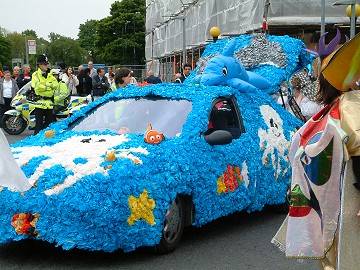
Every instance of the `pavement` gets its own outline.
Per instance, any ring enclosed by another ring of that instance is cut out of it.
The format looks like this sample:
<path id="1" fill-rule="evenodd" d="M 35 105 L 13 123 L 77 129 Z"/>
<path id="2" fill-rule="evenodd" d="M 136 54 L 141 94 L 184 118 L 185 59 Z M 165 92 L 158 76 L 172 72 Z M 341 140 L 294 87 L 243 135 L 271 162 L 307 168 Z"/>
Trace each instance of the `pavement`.
<path id="1" fill-rule="evenodd" d="M 204 269 L 284 270 L 318 270 L 317 262 L 311 261 L 300 262 L 288 259 L 274 246 L 270 242 L 286 215 L 278 214 L 268 210 L 249 214 L 243 212 L 219 219 L 200 228 L 191 227 L 186 229 L 179 247 L 172 253 L 165 255 L 156 255 L 151 248 L 145 248 L 129 253 L 118 251 L 113 253 L 93 252 L 78 250 L 65 251 L 55 245 L 39 241 L 22 241 L 0 246 L 0 270 L 4 270 L 71 269 L 153 269 L 161 270 Z M 28 132 L 19 136 L 6 136 L 11 144 L 33 132 Z"/>

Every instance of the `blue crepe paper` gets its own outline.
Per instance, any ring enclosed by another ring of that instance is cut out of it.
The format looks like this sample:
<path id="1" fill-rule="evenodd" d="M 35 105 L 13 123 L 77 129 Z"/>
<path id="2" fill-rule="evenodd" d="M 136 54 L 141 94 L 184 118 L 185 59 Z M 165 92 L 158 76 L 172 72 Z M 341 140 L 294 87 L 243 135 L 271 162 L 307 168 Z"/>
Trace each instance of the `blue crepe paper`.
<path id="1" fill-rule="evenodd" d="M 38 238 L 60 246 L 65 249 L 78 248 L 89 250 L 101 250 L 110 252 L 120 248 L 127 252 L 142 246 L 153 246 L 160 242 L 166 212 L 172 202 L 179 194 L 191 196 L 195 211 L 194 226 L 201 226 L 217 218 L 240 210 L 253 211 L 261 210 L 266 204 L 276 204 L 283 203 L 290 178 L 290 170 L 284 175 L 275 180 L 273 166 L 263 166 L 261 159 L 263 152 L 259 146 L 258 129 L 268 130 L 258 107 L 268 103 L 282 118 L 285 138 L 290 141 L 290 134 L 296 127 L 301 125 L 300 121 L 273 102 L 270 96 L 260 91 L 249 94 L 240 94 L 235 88 L 214 86 L 206 87 L 189 83 L 184 85 L 176 84 L 165 84 L 142 87 L 129 86 L 123 89 L 110 93 L 86 106 L 66 120 L 52 124 L 47 130 L 51 129 L 55 131 L 55 137 L 46 138 L 43 131 L 36 136 L 31 136 L 12 145 L 14 151 L 23 146 L 50 146 L 74 136 L 82 135 L 95 137 L 104 134 L 118 136 L 115 132 L 107 131 L 76 132 L 68 129 L 69 124 L 90 113 L 96 107 L 110 100 L 146 96 L 151 94 L 176 99 L 185 99 L 192 102 L 192 111 L 189 115 L 179 137 L 168 138 L 159 145 L 150 145 L 145 143 L 142 135 L 128 134 L 129 141 L 120 145 L 119 149 L 131 147 L 145 147 L 150 154 L 141 156 L 142 165 L 137 165 L 127 159 L 116 159 L 106 175 L 90 172 L 75 184 L 57 195 L 48 196 L 43 193 L 48 187 L 60 183 L 68 175 L 74 173 L 63 168 L 60 163 L 46 170 L 44 175 L 39 178 L 39 185 L 22 194 L 5 190 L 0 193 L 0 243 L 23 239 L 27 236 L 16 234 L 10 223 L 12 215 L 21 212 L 39 213 L 40 217 L 36 225 L 39 234 Z M 206 130 L 212 103 L 218 96 L 236 96 L 246 130 L 240 137 L 228 145 L 209 146 L 200 134 Z M 148 190 L 148 196 L 154 200 L 156 204 L 154 211 L 155 225 L 150 225 L 142 219 L 130 226 L 127 221 L 131 213 L 128 204 L 129 196 L 139 197 L 144 190 Z M 248 167 L 250 184 L 247 188 L 242 183 L 235 191 L 217 194 L 217 178 L 225 172 L 228 164 L 240 167 L 245 160 Z M 283 43 L 288 54 L 297 52 L 297 55 L 288 55 L 289 61 L 297 61 L 293 64 L 289 63 L 285 70 L 269 69 L 261 66 L 256 72 L 271 72 L 276 80 L 276 84 L 286 77 L 290 69 L 296 69 L 301 52 L 295 40 L 291 47 Z M 36 157 L 23 168 L 26 174 L 31 175 L 44 157 Z M 239 37 L 239 45 L 245 46 L 250 40 L 249 36 Z M 79 158 L 75 159 L 75 163 L 86 162 L 79 152 Z M 285 168 L 289 168 L 289 164 L 285 161 L 280 163 Z M 222 46 L 223 40 L 211 46 Z M 271 37 L 275 40 L 283 41 L 280 37 Z M 100 166 L 109 165 L 105 160 Z"/>

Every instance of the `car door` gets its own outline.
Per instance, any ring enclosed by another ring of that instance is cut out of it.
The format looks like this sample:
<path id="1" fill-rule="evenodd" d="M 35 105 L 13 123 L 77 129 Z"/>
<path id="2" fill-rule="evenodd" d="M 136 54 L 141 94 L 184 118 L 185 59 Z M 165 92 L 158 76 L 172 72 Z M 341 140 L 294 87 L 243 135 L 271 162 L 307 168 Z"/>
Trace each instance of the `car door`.
<path id="1" fill-rule="evenodd" d="M 206 189 L 196 189 L 197 194 L 194 195 L 198 198 L 207 198 L 200 200 L 195 200 L 195 208 L 198 210 L 196 219 L 202 223 L 246 208 L 251 202 L 251 197 L 247 189 L 252 188 L 248 173 L 248 160 L 247 156 L 251 154 L 251 150 L 249 140 L 251 140 L 248 135 L 243 123 L 241 112 L 237 102 L 235 96 L 225 96 L 214 99 L 211 105 L 207 130 L 203 132 L 203 139 L 205 143 L 209 145 L 206 152 L 202 158 L 207 165 L 209 174 L 204 177 Z"/>

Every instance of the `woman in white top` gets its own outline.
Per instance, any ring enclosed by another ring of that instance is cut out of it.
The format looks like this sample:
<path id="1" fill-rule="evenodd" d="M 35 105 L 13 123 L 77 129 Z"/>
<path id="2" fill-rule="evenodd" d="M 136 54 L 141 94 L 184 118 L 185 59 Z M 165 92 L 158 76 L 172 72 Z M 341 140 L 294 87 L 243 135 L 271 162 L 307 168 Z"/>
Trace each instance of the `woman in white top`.
<path id="1" fill-rule="evenodd" d="M 73 70 L 72 67 L 67 67 L 64 74 L 62 75 L 61 79 L 67 86 L 71 92 L 72 95 L 77 95 L 77 88 L 75 88 L 79 85 L 79 81 L 77 77 L 73 74 Z"/>
<path id="2" fill-rule="evenodd" d="M 16 81 L 12 78 L 11 79 L 11 74 L 9 70 L 5 70 L 4 73 L 4 77 L 0 79 L 0 120 L 1 120 L 3 116 L 6 111 L 11 109 L 11 106 L 10 106 L 12 99 L 16 94 L 19 89 L 18 88 Z M 0 125 L 1 125 L 2 121 L 0 121 Z"/>
<path id="3" fill-rule="evenodd" d="M 309 120 L 311 117 L 322 109 L 321 105 L 313 101 L 312 101 L 301 92 L 301 79 L 297 77 L 294 77 L 291 82 L 293 90 L 293 95 L 297 104 L 301 110 L 301 114 L 305 117 L 306 120 Z M 285 107 L 289 112 L 290 112 L 294 114 L 289 104 L 287 95 L 284 97 Z M 280 96 L 277 103 L 282 104 L 282 101 Z"/>

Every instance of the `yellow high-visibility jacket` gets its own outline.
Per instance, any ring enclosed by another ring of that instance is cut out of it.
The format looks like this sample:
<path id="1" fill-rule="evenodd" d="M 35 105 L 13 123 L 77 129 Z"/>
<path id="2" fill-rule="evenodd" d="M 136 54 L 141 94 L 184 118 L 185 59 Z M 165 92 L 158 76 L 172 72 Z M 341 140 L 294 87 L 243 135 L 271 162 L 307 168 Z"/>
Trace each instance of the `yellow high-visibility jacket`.
<path id="1" fill-rule="evenodd" d="M 65 102 L 66 98 L 68 98 L 70 94 L 70 90 L 64 82 L 60 81 L 57 88 L 54 93 L 54 105 L 61 106 L 65 106 Z"/>
<path id="2" fill-rule="evenodd" d="M 59 84 L 57 80 L 50 72 L 48 73 L 46 78 L 42 75 L 42 71 L 39 67 L 38 70 L 33 73 L 32 76 L 31 85 L 34 89 L 35 90 L 35 94 L 41 98 L 36 102 L 37 104 L 36 106 L 40 108 L 47 109 L 52 109 L 53 107 L 53 101 L 51 100 L 54 96 L 54 92 L 59 86 Z"/>

